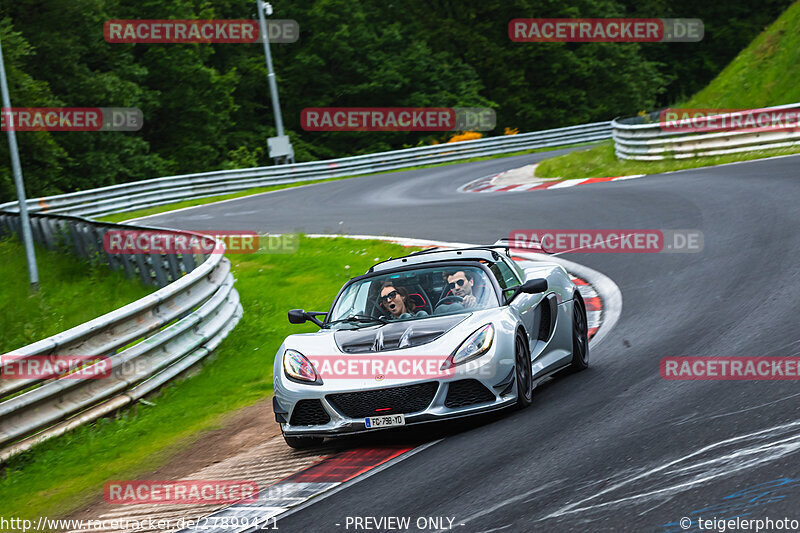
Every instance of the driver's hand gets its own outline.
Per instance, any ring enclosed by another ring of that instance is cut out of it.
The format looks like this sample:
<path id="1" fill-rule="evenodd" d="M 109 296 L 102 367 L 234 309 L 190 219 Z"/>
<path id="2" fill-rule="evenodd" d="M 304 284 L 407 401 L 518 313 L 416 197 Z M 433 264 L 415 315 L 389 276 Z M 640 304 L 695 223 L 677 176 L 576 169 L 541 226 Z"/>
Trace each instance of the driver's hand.
<path id="1" fill-rule="evenodd" d="M 476 297 L 473 295 L 466 295 L 468 296 L 463 297 L 463 305 L 466 307 L 472 307 L 476 305 L 477 301 Z"/>

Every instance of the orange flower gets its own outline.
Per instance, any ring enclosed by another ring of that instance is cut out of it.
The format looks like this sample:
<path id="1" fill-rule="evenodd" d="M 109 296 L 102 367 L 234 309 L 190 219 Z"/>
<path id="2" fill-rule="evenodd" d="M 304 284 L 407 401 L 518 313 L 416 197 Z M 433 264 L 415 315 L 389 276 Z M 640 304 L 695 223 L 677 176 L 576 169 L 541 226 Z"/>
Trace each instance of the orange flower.
<path id="1" fill-rule="evenodd" d="M 450 143 L 462 141 L 479 139 L 483 137 L 482 133 L 471 131 L 466 132 L 462 132 L 457 134 L 450 138 L 447 142 Z"/>

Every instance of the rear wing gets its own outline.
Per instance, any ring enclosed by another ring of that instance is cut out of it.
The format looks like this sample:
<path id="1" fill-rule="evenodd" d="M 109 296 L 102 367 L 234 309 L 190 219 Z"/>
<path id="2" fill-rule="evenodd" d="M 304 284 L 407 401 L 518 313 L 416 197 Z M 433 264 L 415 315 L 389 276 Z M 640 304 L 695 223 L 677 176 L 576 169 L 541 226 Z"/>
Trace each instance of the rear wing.
<path id="1" fill-rule="evenodd" d="M 553 253 L 544 248 L 541 242 L 535 238 L 530 238 L 525 233 L 515 234 L 513 239 L 505 238 L 500 239 L 491 247 L 502 247 L 506 248 L 506 252 L 509 256 L 513 253 L 533 253 L 550 254 Z"/>

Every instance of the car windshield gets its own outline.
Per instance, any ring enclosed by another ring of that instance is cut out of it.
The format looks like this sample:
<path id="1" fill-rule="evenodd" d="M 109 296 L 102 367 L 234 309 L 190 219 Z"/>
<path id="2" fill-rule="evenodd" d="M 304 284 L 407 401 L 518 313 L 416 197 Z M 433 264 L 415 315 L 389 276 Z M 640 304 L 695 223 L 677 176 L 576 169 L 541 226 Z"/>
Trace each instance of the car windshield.
<path id="1" fill-rule="evenodd" d="M 489 276 L 479 267 L 442 265 L 435 267 L 427 267 L 375 276 L 351 283 L 340 295 L 334 306 L 327 323 L 331 327 L 361 327 L 403 320 L 419 320 L 427 317 L 462 313 L 499 306 L 499 302 Z"/>

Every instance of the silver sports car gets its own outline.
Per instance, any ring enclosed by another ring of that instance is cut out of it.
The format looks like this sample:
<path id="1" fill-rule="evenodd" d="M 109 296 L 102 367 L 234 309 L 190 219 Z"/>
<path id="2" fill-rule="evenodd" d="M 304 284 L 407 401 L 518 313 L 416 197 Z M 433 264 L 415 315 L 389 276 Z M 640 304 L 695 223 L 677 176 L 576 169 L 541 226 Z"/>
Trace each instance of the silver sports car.
<path id="1" fill-rule="evenodd" d="M 274 369 L 274 412 L 288 446 L 296 448 L 315 446 L 324 438 L 467 416 L 510 407 L 524 408 L 531 403 L 534 386 L 560 370 L 582 370 L 588 366 L 587 314 L 580 293 L 560 264 L 513 261 L 506 246 L 483 246 L 471 248 L 423 251 L 375 264 L 367 273 L 347 281 L 328 312 L 289 311 L 289 321 L 295 324 L 311 321 L 321 327 L 317 332 L 289 335 L 277 351 Z"/>

